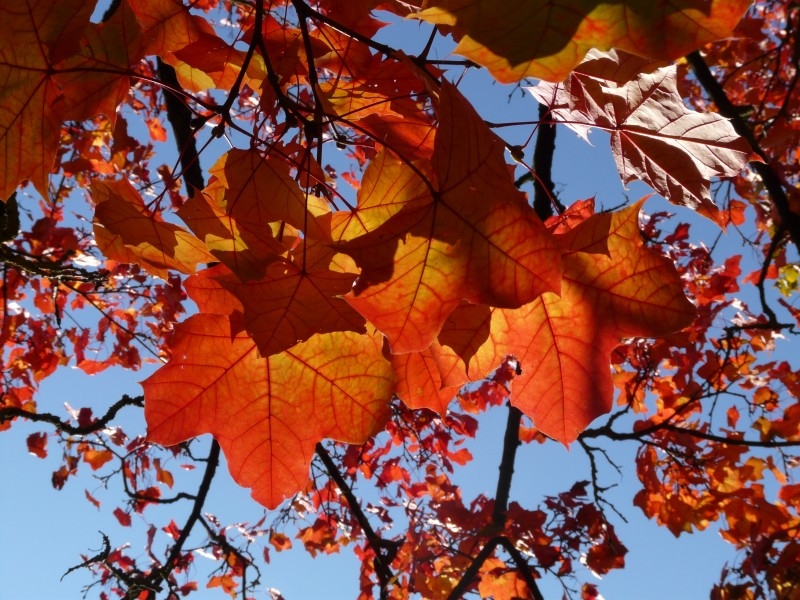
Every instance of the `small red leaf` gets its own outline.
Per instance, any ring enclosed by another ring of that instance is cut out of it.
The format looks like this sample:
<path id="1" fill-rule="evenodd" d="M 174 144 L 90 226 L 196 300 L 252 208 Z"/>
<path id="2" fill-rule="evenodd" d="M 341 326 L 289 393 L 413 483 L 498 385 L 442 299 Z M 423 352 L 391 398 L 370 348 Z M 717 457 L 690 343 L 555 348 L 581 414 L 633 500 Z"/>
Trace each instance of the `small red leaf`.
<path id="1" fill-rule="evenodd" d="M 40 458 L 45 458 L 47 455 L 46 445 L 47 447 L 47 434 L 43 433 L 35 433 L 29 435 L 27 439 L 27 444 L 29 453 Z"/>
<path id="2" fill-rule="evenodd" d="M 112 512 L 122 526 L 127 527 L 131 527 L 131 516 L 118 507 Z"/>

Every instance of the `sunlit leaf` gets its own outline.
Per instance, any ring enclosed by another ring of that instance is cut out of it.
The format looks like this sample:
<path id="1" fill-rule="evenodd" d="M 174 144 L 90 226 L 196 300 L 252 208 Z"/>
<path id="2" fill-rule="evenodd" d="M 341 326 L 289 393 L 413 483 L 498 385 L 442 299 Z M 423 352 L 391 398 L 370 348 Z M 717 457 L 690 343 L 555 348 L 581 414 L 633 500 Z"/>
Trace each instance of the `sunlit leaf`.
<path id="1" fill-rule="evenodd" d="M 275 507 L 287 496 L 304 488 L 316 443 L 325 438 L 359 444 L 383 426 L 387 417 L 393 382 L 390 364 L 381 354 L 382 337 L 343 332 L 318 335 L 284 352 L 265 358 L 260 356 L 255 344 L 246 333 L 232 334 L 228 318 L 200 313 L 177 326 L 171 361 L 142 383 L 145 390 L 145 412 L 150 440 L 167 446 L 206 433 L 214 435 L 223 449 L 232 475 L 239 484 L 252 489 L 253 498 L 268 507 Z"/>
<path id="2" fill-rule="evenodd" d="M 95 234 L 98 245 L 108 258 L 125 263 L 138 263 L 153 274 L 166 280 L 169 268 L 188 274 L 196 272 L 198 263 L 214 261 L 214 257 L 196 237 L 179 226 L 166 222 L 149 211 L 138 193 L 127 180 L 92 182 L 93 201 L 97 204 L 95 215 Z"/>
<path id="3" fill-rule="evenodd" d="M 493 309 L 490 318 L 491 333 L 469 366 L 478 373 L 488 373 L 504 356 L 513 355 L 518 359 L 523 373 L 512 381 L 512 403 L 530 417 L 541 432 L 568 445 L 597 417 L 608 412 L 612 407 L 613 389 L 609 365 L 611 350 L 625 337 L 666 335 L 690 324 L 695 316 L 694 306 L 685 297 L 683 287 L 671 262 L 643 245 L 638 226 L 638 212 L 642 204 L 638 203 L 617 213 L 598 214 L 557 237 L 564 252 L 562 265 L 564 276 L 561 296 L 550 293 L 518 309 Z"/>
<path id="4" fill-rule="evenodd" d="M 520 192 L 514 187 L 511 172 L 503 159 L 503 146 L 453 86 L 444 84 L 440 100 L 440 123 L 432 159 L 433 181 L 416 183 L 411 175 L 391 180 L 375 175 L 377 184 L 358 200 L 368 209 L 368 220 L 377 212 L 373 197 L 383 191 L 390 215 L 401 202 L 406 205 L 382 226 L 341 246 L 344 251 L 352 255 L 363 270 L 354 289 L 345 299 L 388 337 L 393 353 L 420 351 L 430 346 L 450 313 L 463 301 L 510 307 L 528 302 L 546 290 L 560 289 L 559 253 L 554 242 Z"/>
<path id="5" fill-rule="evenodd" d="M 675 66 L 659 66 L 638 57 L 618 52 L 604 53 L 592 51 L 563 84 L 540 83 L 529 89 L 539 101 L 549 106 L 555 119 L 563 122 L 583 136 L 594 126 L 610 132 L 612 151 L 623 182 L 642 180 L 673 203 L 688 206 L 724 226 L 728 217 L 721 214 L 711 199 L 709 191 L 710 178 L 736 175 L 750 159 L 751 151 L 748 143 L 736 133 L 728 120 L 715 113 L 699 113 L 686 108 L 677 89 Z"/>

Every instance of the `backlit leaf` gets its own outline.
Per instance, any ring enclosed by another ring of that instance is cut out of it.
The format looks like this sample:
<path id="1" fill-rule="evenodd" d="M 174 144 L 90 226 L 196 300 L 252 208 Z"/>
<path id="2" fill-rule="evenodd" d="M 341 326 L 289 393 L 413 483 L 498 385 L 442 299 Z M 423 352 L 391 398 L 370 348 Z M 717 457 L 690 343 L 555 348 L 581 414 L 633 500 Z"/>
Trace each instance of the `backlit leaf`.
<path id="1" fill-rule="evenodd" d="M 416 409 L 427 408 L 435 411 L 441 415 L 446 415 L 449 402 L 455 398 L 458 391 L 468 380 L 463 361 L 459 355 L 449 347 L 434 342 L 431 346 L 423 351 L 392 355 L 392 365 L 398 379 L 395 393 L 408 407 Z"/>
<path id="2" fill-rule="evenodd" d="M 150 440 L 169 445 L 209 432 L 220 442 L 234 479 L 241 485 L 252 489 L 253 498 L 268 507 L 275 507 L 286 497 L 302 489 L 305 485 L 316 443 L 327 437 L 350 443 L 361 443 L 383 426 L 388 415 L 388 401 L 392 395 L 393 379 L 389 363 L 381 354 L 382 337 L 343 332 L 316 335 L 286 351 L 266 358 L 260 356 L 255 344 L 244 332 L 233 335 L 227 317 L 199 313 L 177 326 L 171 361 L 142 383 L 145 390 L 145 412 Z"/>
<path id="3" fill-rule="evenodd" d="M 308 238 L 330 240 L 331 215 L 324 200 L 304 194 L 289 174 L 288 165 L 278 156 L 266 158 L 257 153 L 234 149 L 222 156 L 210 170 L 212 178 L 201 194 L 194 194 L 177 213 L 205 243 L 216 258 L 225 264 L 243 280 L 255 279 L 263 275 L 265 267 L 289 248 L 295 239 L 290 232 L 302 229 Z M 274 231 L 266 225 L 275 222 Z M 284 228 L 283 223 L 289 224 L 293 228 Z"/>
<path id="4" fill-rule="evenodd" d="M 332 262 L 334 254 L 329 247 L 309 241 L 304 248 L 292 253 L 286 260 L 277 260 L 267 266 L 264 276 L 260 279 L 242 282 L 233 277 L 225 277 L 220 280 L 223 286 L 234 295 L 243 308 L 243 325 L 256 343 L 262 355 L 267 356 L 283 351 L 316 333 L 326 333 L 336 331 L 348 331 L 365 332 L 365 319 L 341 298 L 351 289 L 355 274 L 336 269 Z"/>
<path id="5" fill-rule="evenodd" d="M 736 133 L 728 120 L 715 113 L 700 113 L 686 108 L 676 87 L 676 69 L 674 65 L 660 67 L 641 58 L 623 53 L 603 53 L 592 51 L 563 84 L 540 83 L 529 89 L 538 101 L 549 106 L 555 119 L 565 123 L 584 137 L 591 127 L 597 127 L 610 132 L 612 152 L 624 183 L 642 180 L 671 202 L 692 208 L 724 226 L 728 216 L 720 214 L 709 193 L 709 185 L 711 177 L 734 176 L 746 165 L 751 153 L 748 143 Z"/>
<path id="6" fill-rule="evenodd" d="M 543 433 L 565 444 L 571 444 L 593 419 L 608 412 L 612 408 L 613 388 L 609 365 L 611 351 L 623 338 L 637 336 L 662 336 L 690 325 L 695 315 L 694 306 L 687 300 L 673 264 L 661 255 L 643 246 L 638 226 L 640 202 L 617 213 L 594 215 L 572 230 L 557 236 L 564 252 L 562 265 L 564 276 L 561 296 L 550 293 L 518 309 L 493 309 L 490 318 L 491 335 L 470 364 L 479 373 L 489 372 L 505 356 L 513 354 L 519 361 L 523 373 L 512 381 L 512 403 L 533 419 L 535 426 Z"/>
<path id="7" fill-rule="evenodd" d="M 92 197 L 96 204 L 95 219 L 95 234 L 98 245 L 107 257 L 125 263 L 137 263 L 153 274 L 166 280 L 169 268 L 188 274 L 196 272 L 198 263 L 215 261 L 214 257 L 196 237 L 179 226 L 166 222 L 149 211 L 138 193 L 127 180 L 114 181 L 96 181 L 92 183 Z"/>
<path id="8" fill-rule="evenodd" d="M 48 176 L 54 163 L 62 121 L 70 118 L 79 119 L 104 111 L 113 121 L 117 104 L 130 82 L 123 71 L 140 58 L 143 50 L 139 43 L 138 27 L 124 1 L 117 17 L 106 25 L 93 25 L 88 22 L 94 8 L 92 3 L 75 0 L 54 3 L 30 0 L 18 2 L 5 2 L 0 5 L 0 18 L 4 26 L 4 42 L 0 50 L 0 155 L 6 157 L 0 166 L 0 199 L 5 200 L 23 180 L 30 179 L 40 193 L 46 193 Z M 124 29 L 126 37 L 118 37 Z"/>
<path id="9" fill-rule="evenodd" d="M 388 337 L 393 353 L 420 351 L 431 345 L 448 316 L 463 300 L 513 308 L 531 300 L 546 290 L 559 290 L 559 253 L 552 238 L 513 183 L 510 169 L 503 159 L 503 145 L 452 85 L 443 84 L 440 101 L 440 123 L 432 159 L 433 180 L 423 187 L 410 176 L 399 176 L 401 183 L 375 175 L 377 183 L 359 202 L 368 207 L 370 219 L 375 212 L 374 195 L 383 192 L 389 204 L 387 212 L 397 210 L 397 204 L 406 202 L 400 211 L 382 226 L 341 246 L 343 250 L 354 257 L 362 271 L 354 289 L 345 299 Z"/>

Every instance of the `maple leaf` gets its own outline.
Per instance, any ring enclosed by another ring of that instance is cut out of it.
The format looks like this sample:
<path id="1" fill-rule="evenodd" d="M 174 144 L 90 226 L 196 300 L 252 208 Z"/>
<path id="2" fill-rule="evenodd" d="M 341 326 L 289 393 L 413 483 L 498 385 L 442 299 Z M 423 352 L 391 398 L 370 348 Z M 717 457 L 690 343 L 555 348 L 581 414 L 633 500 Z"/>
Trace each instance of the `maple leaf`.
<path id="1" fill-rule="evenodd" d="M 318 84 L 318 93 L 328 114 L 335 115 L 344 123 L 351 125 L 357 131 L 367 133 L 383 146 L 408 160 L 427 160 L 433 150 L 435 123 L 423 103 L 415 99 L 415 95 L 427 92 L 426 79 L 431 74 L 422 70 L 401 52 L 391 59 L 381 60 L 371 56 L 359 77 L 336 78 Z"/>
<path id="2" fill-rule="evenodd" d="M 751 151 L 748 143 L 737 134 L 728 120 L 715 113 L 699 113 L 686 108 L 677 89 L 676 66 L 660 66 L 638 57 L 624 53 L 591 51 L 563 84 L 540 83 L 528 89 L 538 101 L 549 106 L 555 119 L 564 123 L 585 138 L 590 127 L 597 127 L 610 132 L 612 152 L 624 184 L 640 179 L 674 204 L 688 206 L 724 226 L 728 217 L 720 212 L 709 196 L 709 182 L 712 177 L 736 175 L 750 159 Z"/>
<path id="3" fill-rule="evenodd" d="M 327 437 L 350 443 L 362 443 L 383 426 L 387 417 L 394 382 L 389 362 L 382 356 L 382 336 L 339 332 L 318 335 L 281 353 L 265 358 L 261 357 L 254 343 L 244 331 L 233 335 L 228 317 L 198 313 L 177 326 L 172 351 L 173 359 L 142 383 L 145 391 L 145 416 L 150 440 L 166 446 L 209 432 L 218 440 L 226 456 L 232 476 L 240 485 L 251 488 L 254 499 L 271 509 L 305 486 L 316 443 Z"/>
<path id="4" fill-rule="evenodd" d="M 147 209 L 140 195 L 127 180 L 114 181 L 92 181 L 92 197 L 97 206 L 95 212 L 95 236 L 99 247 L 108 258 L 124 263 L 137 263 L 154 275 L 167 280 L 169 268 L 188 274 L 195 273 L 198 264 L 215 260 L 201 241 L 189 232 L 178 226 L 164 221 Z"/>
<path id="5" fill-rule="evenodd" d="M 666 335 L 690 324 L 695 317 L 695 308 L 686 298 L 674 265 L 658 253 L 643 246 L 638 226 L 640 202 L 618 212 L 594 215 L 575 227 L 556 236 L 564 252 L 562 267 L 564 275 L 560 297 L 548 292 L 538 299 L 517 309 L 493 309 L 489 317 L 491 333 L 470 362 L 470 372 L 488 373 L 506 356 L 512 355 L 518 359 L 523 373 L 512 381 L 512 403 L 530 417 L 541 432 L 565 444 L 573 442 L 592 420 L 610 410 L 613 402 L 613 385 L 609 366 L 611 350 L 625 337 Z M 453 321 L 459 321 L 458 313 L 453 314 Z"/>
<path id="6" fill-rule="evenodd" d="M 116 117 L 116 109 L 125 97 L 130 86 L 129 68 L 144 56 L 146 42 L 135 14 L 128 1 L 122 2 L 108 21 L 87 27 L 79 52 L 65 60 L 55 68 L 63 73 L 58 75 L 57 80 L 62 89 L 67 107 L 64 120 L 84 120 L 103 113 L 113 125 Z"/>
<path id="7" fill-rule="evenodd" d="M 458 391 L 468 380 L 464 362 L 460 356 L 450 348 L 435 341 L 424 351 L 391 355 L 391 361 L 397 380 L 395 394 L 411 409 L 427 408 L 433 410 L 441 415 L 445 415 L 450 401 L 455 398 Z"/>
<path id="8" fill-rule="evenodd" d="M 146 43 L 145 54 L 150 55 L 156 55 L 166 58 L 171 56 L 171 52 L 181 49 L 198 40 L 202 31 L 208 31 L 209 25 L 205 18 L 195 15 L 191 15 L 180 0 L 137 0 L 129 6 L 134 13 L 142 31 Z"/>
<path id="9" fill-rule="evenodd" d="M 185 203 L 178 212 L 183 221 L 203 240 L 213 255 L 245 281 L 262 277 L 267 266 L 290 248 L 294 239 L 282 224 L 289 224 L 312 239 L 330 240 L 331 214 L 326 202 L 322 199 L 302 193 L 296 182 L 291 178 L 287 164 L 278 156 L 266 158 L 257 153 L 234 149 L 222 156 L 210 170 L 212 178 L 201 194 L 196 194 Z M 275 222 L 275 231 L 264 225 Z"/>
<path id="10" fill-rule="evenodd" d="M 0 153 L 15 160 L 4 160 L 0 172 L 0 199 L 5 200 L 23 180 L 29 179 L 41 194 L 46 194 L 48 177 L 55 160 L 62 122 L 69 119 L 84 119 L 104 112 L 113 123 L 117 106 L 130 86 L 127 69 L 142 57 L 144 49 L 139 27 L 127 2 L 123 2 L 109 23 L 94 25 L 89 22 L 94 4 L 76 0 L 54 3 L 25 0 L 21 2 L 4 2 L 0 8 L 0 14 L 6 33 L 0 56 Z"/>
<path id="11" fill-rule="evenodd" d="M 443 83 L 439 103 L 440 126 L 434 142 L 431 181 L 398 185 L 375 174 L 376 183 L 358 196 L 359 206 L 369 211 L 368 222 L 384 196 L 389 204 L 388 214 L 404 201 L 405 205 L 383 225 L 339 247 L 352 256 L 362 270 L 354 290 L 344 298 L 388 337 L 393 353 L 420 351 L 430 346 L 448 316 L 463 300 L 500 306 L 519 306 L 547 290 L 560 289 L 559 253 L 552 238 L 516 187 L 503 157 L 503 144 L 490 130 L 452 84 Z M 423 172 L 406 165 L 419 176 Z"/>
<path id="12" fill-rule="evenodd" d="M 486 560 L 481 568 L 480 578 L 478 589 L 481 598 L 492 598 L 496 600 L 519 600 L 530 597 L 530 591 L 524 579 L 517 569 L 509 568 L 502 560 L 491 557 Z"/>
<path id="13" fill-rule="evenodd" d="M 242 306 L 244 328 L 250 333 L 263 356 L 275 354 L 309 338 L 312 334 L 339 331 L 365 332 L 365 319 L 341 298 L 351 289 L 355 276 L 352 260 L 340 254 L 338 260 L 347 259 L 349 268 L 342 269 L 337 263 L 333 250 L 327 245 L 307 241 L 297 252 L 291 252 L 287 260 L 276 260 L 267 266 L 264 276 L 259 279 L 243 282 L 234 276 L 217 276 L 224 289 L 229 290 Z"/>
<path id="14" fill-rule="evenodd" d="M 563 80 L 593 47 L 602 50 L 615 48 L 647 57 L 674 60 L 710 42 L 730 36 L 734 27 L 751 4 L 750 0 L 691 0 L 677 4 L 669 0 L 630 0 L 612 3 L 598 3 L 592 0 L 530 0 L 523 2 L 516 0 L 426 0 L 422 11 L 416 17 L 434 24 L 452 27 L 456 38 L 460 40 L 455 52 L 489 69 L 494 77 L 504 83 L 514 83 L 526 77 L 535 77 L 553 81 Z"/>
<path id="15" fill-rule="evenodd" d="M 191 41 L 183 44 L 165 57 L 165 61 L 175 68 L 178 79 L 185 88 L 198 92 L 213 88 L 230 89 L 235 83 L 245 61 L 246 52 L 234 48 L 218 36 L 207 21 L 202 19 L 191 23 L 194 27 Z M 256 89 L 267 76 L 261 58 L 256 55 L 250 58 L 243 82 Z"/>

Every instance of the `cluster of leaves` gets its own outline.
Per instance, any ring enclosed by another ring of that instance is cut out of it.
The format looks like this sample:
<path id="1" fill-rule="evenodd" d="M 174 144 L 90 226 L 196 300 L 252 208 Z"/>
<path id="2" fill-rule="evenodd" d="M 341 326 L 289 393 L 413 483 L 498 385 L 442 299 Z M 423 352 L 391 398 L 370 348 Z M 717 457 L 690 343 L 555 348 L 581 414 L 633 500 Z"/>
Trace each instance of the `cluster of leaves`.
<path id="1" fill-rule="evenodd" d="M 0 172 L 3 278 L 3 374 L 0 428 L 20 417 L 51 424 L 57 432 L 30 435 L 28 451 L 45 457 L 51 436 L 63 447 L 63 465 L 52 478 L 58 489 L 85 463 L 105 479 L 121 478 L 129 503 L 113 512 L 123 527 L 154 505 L 189 504 L 187 521 L 148 528 L 146 556 L 136 559 L 109 544 L 79 565 L 94 570 L 103 597 L 153 598 L 166 587 L 175 598 L 198 588 L 188 571 L 198 549 L 221 564 L 206 584 L 245 598 L 261 580 L 252 548 L 265 538 L 276 552 L 291 548 L 290 527 L 311 554 L 352 546 L 361 560 L 360 596 L 457 598 L 469 591 L 493 598 L 541 597 L 535 580 L 549 573 L 566 581 L 581 562 L 597 574 L 624 566 L 625 547 L 614 532 L 599 466 L 608 443 L 639 443 L 637 506 L 676 535 L 722 522 L 724 538 L 743 551 L 743 561 L 724 569 L 715 598 L 790 597 L 800 581 L 800 489 L 793 478 L 798 462 L 790 449 L 800 443 L 800 381 L 791 365 L 768 354 L 800 318 L 791 300 L 798 279 L 790 248 L 800 243 L 797 64 L 800 9 L 790 2 L 764 1 L 749 9 L 746 1 L 617 3 L 516 1 L 255 0 L 251 2 L 120 0 L 92 24 L 93 4 L 72 0 L 56 4 L 3 1 L 0 13 L 13 34 L 0 45 L 0 146 L 7 159 Z M 659 213 L 641 220 L 642 200 L 612 212 L 597 211 L 592 200 L 555 198 L 551 178 L 555 121 L 586 137 L 590 128 L 606 130 L 622 181 L 642 180 L 672 203 L 693 209 L 761 251 L 760 267 L 743 276 L 742 257 L 690 239 L 688 226 Z M 143 382 L 144 397 L 119 399 L 99 418 L 86 406 L 64 420 L 36 407 L 36 384 L 70 361 L 90 375 L 112 366 L 138 368 L 141 348 L 165 364 Z M 587 479 L 529 509 L 509 500 L 511 477 L 518 443 L 550 440 L 581 446 L 591 461 Z M 536 143 L 530 165 L 523 148 L 499 137 L 453 81 L 479 66 L 504 83 L 540 78 L 527 92 L 541 104 L 540 118 L 517 126 Z M 450 476 L 473 457 L 462 445 L 478 431 L 474 414 L 506 402 L 510 409 L 496 494 L 466 501 Z M 223 451 L 233 478 L 274 513 L 272 523 L 225 525 L 202 510 Z M 431 36 L 419 52 L 378 41 L 403 19 L 417 19 Z M 197 490 L 164 495 L 177 481 L 166 465 L 175 460 L 204 466 Z M 143 406 L 148 432 L 131 437 L 112 423 L 119 409 Z M 151 167 L 157 144 L 171 135 L 179 146 L 176 164 Z M 452 38 L 463 60 L 433 60 L 432 48 Z M 363 479 L 373 482 L 379 501 L 359 500 L 353 491 Z M 196 436 L 214 435 L 206 459 L 195 458 Z M 776 310 L 768 284 L 774 280 L 784 297 Z M 595 584 L 582 584 L 582 598 L 598 597 Z M 187 295 L 198 309 L 180 321 Z M 519 190 L 526 180 L 535 181 L 533 198 Z M 755 290 L 750 303 L 739 284 Z"/>

